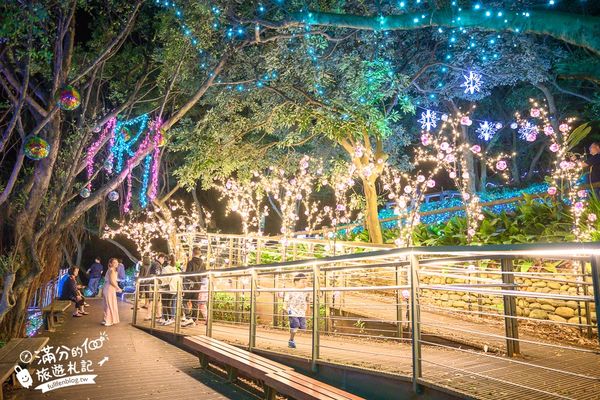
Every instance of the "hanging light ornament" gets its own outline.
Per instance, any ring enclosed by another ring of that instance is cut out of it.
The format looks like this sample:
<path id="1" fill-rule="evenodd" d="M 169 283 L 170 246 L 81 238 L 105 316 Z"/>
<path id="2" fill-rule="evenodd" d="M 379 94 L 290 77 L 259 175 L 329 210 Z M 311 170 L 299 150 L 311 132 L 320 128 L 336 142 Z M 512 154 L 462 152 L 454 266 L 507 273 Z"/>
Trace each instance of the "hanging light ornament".
<path id="1" fill-rule="evenodd" d="M 26 156 L 30 159 L 35 160 L 40 160 L 48 156 L 50 149 L 50 145 L 43 139 L 37 136 L 31 136 L 25 141 L 24 148 L 24 152 Z"/>
<path id="2" fill-rule="evenodd" d="M 118 192 L 114 191 L 110 191 L 112 192 L 109 192 L 108 197 L 109 200 L 115 202 L 113 201 L 117 201 L 119 199 L 119 195 Z"/>
<path id="3" fill-rule="evenodd" d="M 86 187 L 83 187 L 80 192 L 80 196 L 85 199 L 86 198 L 87 198 L 91 195 L 91 191 Z"/>
<path id="4" fill-rule="evenodd" d="M 78 90 L 71 86 L 67 86 L 59 91 L 57 98 L 57 103 L 60 108 L 67 111 L 73 110 L 79 107 L 81 103 L 81 97 Z"/>

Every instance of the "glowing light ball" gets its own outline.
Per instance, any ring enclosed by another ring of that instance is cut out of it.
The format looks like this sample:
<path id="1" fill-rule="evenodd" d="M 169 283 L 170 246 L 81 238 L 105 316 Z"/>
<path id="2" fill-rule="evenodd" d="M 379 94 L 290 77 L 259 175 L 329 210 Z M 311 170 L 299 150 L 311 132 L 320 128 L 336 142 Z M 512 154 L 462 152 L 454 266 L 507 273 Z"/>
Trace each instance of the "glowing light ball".
<path id="1" fill-rule="evenodd" d="M 479 145 L 474 145 L 471 147 L 471 151 L 474 153 L 479 154 L 481 151 L 481 146 Z"/>
<path id="2" fill-rule="evenodd" d="M 44 158 L 48 156 L 50 149 L 50 145 L 43 139 L 37 136 L 31 136 L 25 141 L 24 148 L 24 152 L 26 156 L 30 159 L 35 160 L 39 160 Z"/>
<path id="3" fill-rule="evenodd" d="M 70 86 L 66 86 L 59 92 L 57 100 L 58 105 L 62 110 L 66 110 L 68 111 L 73 110 L 79 107 L 81 103 L 81 97 L 78 91 L 74 87 Z"/>
<path id="4" fill-rule="evenodd" d="M 495 125 L 495 127 L 498 131 L 499 130 L 503 128 L 503 124 L 499 122 L 498 121 Z"/>
<path id="5" fill-rule="evenodd" d="M 108 199 L 113 202 L 118 200 L 119 198 L 119 194 L 115 191 L 111 191 L 108 195 Z"/>
<path id="6" fill-rule="evenodd" d="M 536 118 L 540 117 L 541 113 L 540 109 L 538 108 L 532 108 L 530 111 L 531 118 L 532 117 Z"/>
<path id="7" fill-rule="evenodd" d="M 427 181 L 427 185 L 430 189 L 431 188 L 435 187 L 436 184 L 435 180 L 431 179 Z"/>
<path id="8" fill-rule="evenodd" d="M 588 221 L 593 222 L 594 222 L 598 219 L 597 218 L 596 214 L 592 213 L 591 213 L 589 214 L 588 215 Z"/>
<path id="9" fill-rule="evenodd" d="M 550 136 L 554 134 L 554 130 L 552 126 L 546 126 L 545 125 L 544 130 L 545 135 Z"/>
<path id="10" fill-rule="evenodd" d="M 472 120 L 468 117 L 470 116 L 462 116 L 460 120 L 461 125 L 469 126 L 472 125 Z"/>
<path id="11" fill-rule="evenodd" d="M 553 143 L 550 147 L 550 150 L 553 152 L 555 152 L 559 151 L 560 148 L 558 144 L 557 143 Z"/>
<path id="12" fill-rule="evenodd" d="M 442 114 L 441 118 L 443 121 L 447 121 L 448 119 L 448 115 L 446 114 Z"/>
<path id="13" fill-rule="evenodd" d="M 516 122 L 512 122 L 514 123 L 511 123 L 510 127 L 512 128 L 510 129 L 516 129 L 518 128 L 518 124 Z"/>
<path id="14" fill-rule="evenodd" d="M 129 128 L 127 127 L 123 127 L 121 131 L 121 133 L 125 141 L 129 141 L 131 138 L 131 132 Z"/>
<path id="15" fill-rule="evenodd" d="M 507 168 L 507 164 L 506 161 L 502 160 L 501 160 L 496 163 L 496 168 L 501 171 L 505 170 Z"/>
<path id="16" fill-rule="evenodd" d="M 87 198 L 91 195 L 91 191 L 86 187 L 84 187 L 80 192 L 80 196 L 83 198 Z"/>
<path id="17" fill-rule="evenodd" d="M 564 133 L 568 131 L 569 129 L 569 125 L 565 123 L 564 123 L 559 126 L 559 130 Z"/>

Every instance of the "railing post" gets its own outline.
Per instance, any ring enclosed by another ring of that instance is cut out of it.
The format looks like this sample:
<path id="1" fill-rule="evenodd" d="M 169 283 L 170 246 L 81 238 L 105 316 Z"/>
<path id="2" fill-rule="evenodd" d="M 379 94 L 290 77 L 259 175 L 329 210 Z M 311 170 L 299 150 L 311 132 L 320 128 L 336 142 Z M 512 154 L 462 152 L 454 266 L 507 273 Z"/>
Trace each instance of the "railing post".
<path id="1" fill-rule="evenodd" d="M 419 289 L 418 272 L 419 264 L 417 256 L 411 253 L 410 258 L 411 277 L 410 281 L 411 291 L 411 300 L 410 304 L 411 310 L 412 349 L 413 384 L 413 389 L 416 394 L 421 393 L 421 388 L 418 380 L 422 377 L 421 352 L 420 331 L 420 307 L 418 297 L 418 287 Z"/>
<path id="2" fill-rule="evenodd" d="M 255 348 L 256 344 L 256 284 L 256 273 L 252 269 L 250 280 L 250 302 L 249 341 L 249 351 L 251 351 Z"/>
<path id="3" fill-rule="evenodd" d="M 182 302 L 182 294 L 183 278 L 180 274 L 177 279 L 176 303 L 175 310 L 175 320 L 174 333 L 176 334 L 180 333 L 181 329 Z"/>
<path id="4" fill-rule="evenodd" d="M 210 262 L 212 255 L 212 244 L 211 235 L 209 234 L 207 234 L 207 251 L 206 260 L 207 270 L 210 269 L 210 265 L 211 261 Z"/>
<path id="5" fill-rule="evenodd" d="M 597 323 L 596 321 L 597 328 L 597 333 L 599 343 L 600 341 L 600 256 L 595 255 L 591 257 L 591 266 L 592 282 L 594 298 L 595 305 L 597 316 Z M 591 324 L 591 317 L 589 321 Z M 587 316 L 590 317 L 590 315 Z"/>
<path id="6" fill-rule="evenodd" d="M 273 274 L 273 314 L 272 319 L 273 327 L 277 327 L 279 322 L 279 305 L 277 288 L 279 279 L 277 274 Z"/>
<path id="7" fill-rule="evenodd" d="M 330 291 L 323 291 L 323 302 L 325 315 L 324 316 L 324 328 L 327 333 L 330 331 L 330 304 L 329 300 L 330 296 Z M 329 288 L 331 285 L 331 279 L 328 273 L 328 271 L 324 271 L 324 284 L 325 288 Z"/>
<path id="8" fill-rule="evenodd" d="M 137 281 L 136 279 L 136 284 L 134 302 L 134 307 L 132 317 L 132 324 L 136 326 L 137 321 L 138 305 L 139 305 L 140 287 L 139 278 Z"/>
<path id="9" fill-rule="evenodd" d="M 396 291 L 396 310 L 397 330 L 397 334 L 400 339 L 404 338 L 403 329 L 403 311 L 402 304 L 403 298 L 402 293 L 402 289 L 398 288 Z M 398 264 L 395 268 L 395 282 L 396 286 L 401 286 L 402 282 L 401 270 Z"/>
<path id="10" fill-rule="evenodd" d="M 311 368 L 313 372 L 317 372 L 317 361 L 319 358 L 319 312 L 320 308 L 319 299 L 320 284 L 319 280 L 320 274 L 320 269 L 318 265 L 314 265 L 313 268 L 313 280 L 312 303 L 312 345 Z"/>
<path id="11" fill-rule="evenodd" d="M 158 292 L 158 280 L 155 276 L 153 279 L 153 298 L 151 308 L 151 329 L 155 329 L 156 321 L 157 304 Z"/>
<path id="12" fill-rule="evenodd" d="M 233 258 L 233 254 L 234 240 L 232 236 L 229 240 L 229 265 L 230 267 L 234 266 Z M 234 265 L 239 265 L 239 259 L 237 263 Z"/>
<path id="13" fill-rule="evenodd" d="M 206 331 L 206 337 L 212 337 L 212 333 L 213 311 L 213 304 L 214 298 L 213 300 L 214 290 L 214 281 L 213 274 L 209 272 L 208 277 L 208 283 L 207 288 L 208 294 L 207 298 L 207 302 Z"/>
<path id="14" fill-rule="evenodd" d="M 515 296 L 504 295 L 503 297 L 505 330 L 507 353 L 507 357 L 512 357 L 516 354 L 520 354 L 520 348 L 518 338 L 518 323 L 516 309 L 516 300 Z M 502 259 L 501 264 L 503 288 L 505 290 L 514 290 L 514 285 L 513 262 L 509 259 Z"/>

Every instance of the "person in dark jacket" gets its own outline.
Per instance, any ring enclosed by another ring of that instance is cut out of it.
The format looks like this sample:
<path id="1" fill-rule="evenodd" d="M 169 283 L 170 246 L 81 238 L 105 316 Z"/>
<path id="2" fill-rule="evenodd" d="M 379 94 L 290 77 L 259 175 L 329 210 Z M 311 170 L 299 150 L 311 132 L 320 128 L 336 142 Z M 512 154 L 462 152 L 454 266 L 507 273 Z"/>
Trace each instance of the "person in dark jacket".
<path id="1" fill-rule="evenodd" d="M 80 317 L 84 315 L 88 315 L 88 313 L 84 311 L 85 300 L 79 289 L 77 278 L 79 271 L 79 267 L 71 267 L 68 272 L 69 278 L 65 282 L 62 291 L 61 300 L 72 300 L 75 304 L 75 312 L 73 313 L 73 317 Z"/>
<path id="2" fill-rule="evenodd" d="M 183 297 L 184 301 L 182 327 L 195 326 L 196 324 L 193 319 L 194 315 L 198 318 L 200 312 L 202 312 L 203 318 L 206 319 L 206 300 L 204 294 L 197 292 L 206 287 L 207 281 L 205 276 L 184 276 L 183 286 L 184 290 Z M 201 258 L 201 249 L 198 247 L 194 247 L 192 251 L 192 258 L 188 263 L 186 269 L 186 273 L 201 273 L 206 271 L 206 267 Z M 190 307 L 187 306 L 189 302 Z M 188 308 L 186 313 L 186 308 Z"/>
<path id="3" fill-rule="evenodd" d="M 104 268 L 100 262 L 100 258 L 96 257 L 94 263 L 88 268 L 89 280 L 88 287 L 92 293 L 91 296 L 95 296 L 98 294 L 100 281 L 101 280 Z"/>
<path id="4" fill-rule="evenodd" d="M 590 154 L 588 155 L 584 164 L 587 167 L 589 167 L 588 182 L 590 185 L 592 191 L 598 196 L 600 195 L 600 144 L 594 141 L 589 148 Z"/>
<path id="5" fill-rule="evenodd" d="M 155 259 L 151 263 L 148 273 L 148 276 L 152 276 L 161 275 L 163 267 L 167 257 L 164 253 L 158 253 Z M 154 287 L 151 283 L 146 285 L 145 289 L 149 301 L 148 314 L 144 320 L 152 320 L 152 309 L 151 305 L 153 300 L 153 295 Z M 158 303 L 160 299 L 157 299 L 156 313 L 155 318 L 160 319 L 161 307 Z"/>

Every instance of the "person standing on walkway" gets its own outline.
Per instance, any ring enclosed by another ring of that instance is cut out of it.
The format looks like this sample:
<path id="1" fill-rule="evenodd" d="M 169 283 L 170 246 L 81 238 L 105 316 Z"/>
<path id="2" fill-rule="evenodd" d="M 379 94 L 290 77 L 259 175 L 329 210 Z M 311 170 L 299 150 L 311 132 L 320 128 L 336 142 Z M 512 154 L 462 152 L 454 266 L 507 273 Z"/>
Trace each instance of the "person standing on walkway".
<path id="1" fill-rule="evenodd" d="M 89 314 L 84 310 L 85 300 L 80 291 L 78 287 L 77 277 L 79 272 L 79 267 L 70 267 L 68 272 L 69 278 L 66 280 L 62 289 L 61 298 L 63 300 L 72 300 L 75 304 L 75 310 L 73 314 L 72 313 L 73 317 L 80 317 Z"/>
<path id="2" fill-rule="evenodd" d="M 306 277 L 303 273 L 299 273 L 293 278 L 294 288 L 299 291 L 288 292 L 284 295 L 284 309 L 286 309 L 288 313 L 290 332 L 290 338 L 288 343 L 288 347 L 296 349 L 295 336 L 298 329 L 306 330 L 306 313 L 309 302 L 308 298 L 309 294 L 301 289 L 306 289 Z"/>
<path id="3" fill-rule="evenodd" d="M 104 267 L 100 262 L 100 258 L 96 257 L 94 263 L 90 266 L 88 270 L 89 278 L 88 288 L 90 289 L 92 297 L 98 295 L 100 281 L 102 277 Z"/>
<path id="4" fill-rule="evenodd" d="M 161 318 L 161 307 L 159 303 L 159 298 L 156 299 L 156 307 L 155 314 L 156 315 L 152 316 L 152 307 L 154 286 L 152 283 L 147 286 L 149 292 L 147 297 L 149 302 L 148 307 L 148 312 L 145 320 L 150 320 L 154 317 L 160 320 Z M 151 263 L 148 272 L 149 277 L 160 275 L 162 273 L 163 265 L 166 259 L 166 255 L 163 253 L 158 253 L 155 259 Z"/>
<path id="5" fill-rule="evenodd" d="M 177 282 L 177 278 L 168 276 L 170 277 L 161 278 L 161 298 L 163 317 L 159 323 L 165 326 L 172 325 L 175 321 L 176 302 Z M 174 274 L 178 272 L 178 271 L 174 264 L 175 257 L 171 254 L 170 261 L 162 270 L 162 275 Z"/>
<path id="6" fill-rule="evenodd" d="M 108 269 L 105 278 L 105 283 L 103 289 L 104 315 L 103 325 L 110 326 L 119 323 L 119 315 L 118 308 L 117 293 L 121 293 L 123 291 L 119 287 L 117 281 L 117 272 L 118 260 L 115 258 L 110 258 L 108 265 Z"/>
<path id="7" fill-rule="evenodd" d="M 118 284 L 121 289 L 124 289 L 125 282 L 126 278 L 126 274 L 125 267 L 121 258 L 118 259 L 117 274 L 117 280 Z"/>
<path id="8" fill-rule="evenodd" d="M 207 279 L 201 276 L 194 276 L 188 277 L 184 276 L 184 292 L 183 294 L 184 304 L 190 303 L 190 306 L 187 311 L 187 319 L 185 308 L 181 326 L 184 327 L 197 325 L 194 321 L 194 314 L 198 317 L 200 312 L 202 312 L 203 319 L 206 320 L 206 302 L 207 296 L 202 297 L 204 303 L 200 304 L 201 293 L 197 291 L 201 289 L 201 283 Z M 194 247 L 192 251 L 192 258 L 188 263 L 186 267 L 186 273 L 201 273 L 206 271 L 206 267 L 201 258 L 201 251 L 200 247 Z"/>

